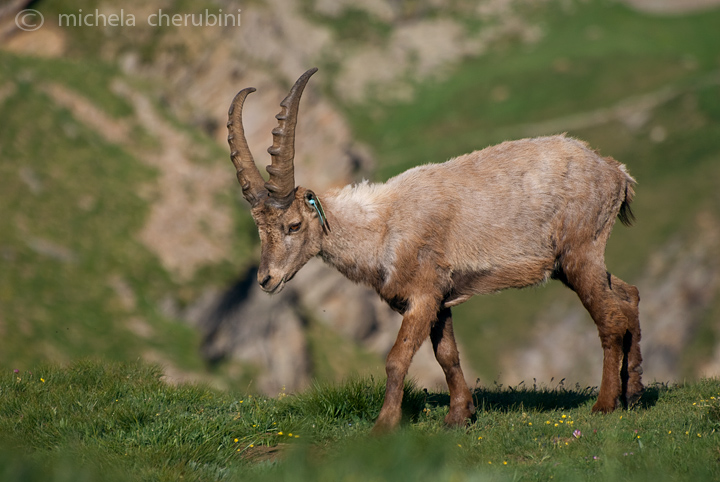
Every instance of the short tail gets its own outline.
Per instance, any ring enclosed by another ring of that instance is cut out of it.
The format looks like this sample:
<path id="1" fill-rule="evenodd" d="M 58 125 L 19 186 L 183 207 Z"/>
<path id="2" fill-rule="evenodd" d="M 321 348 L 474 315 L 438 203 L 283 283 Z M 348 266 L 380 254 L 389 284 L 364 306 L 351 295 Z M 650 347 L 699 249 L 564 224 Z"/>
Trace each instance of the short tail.
<path id="1" fill-rule="evenodd" d="M 627 180 L 625 187 L 625 195 L 618 214 L 618 217 L 621 223 L 626 226 L 632 226 L 635 220 L 635 216 L 631 208 L 631 204 L 635 193 L 634 188 L 636 181 L 626 172 Z"/>

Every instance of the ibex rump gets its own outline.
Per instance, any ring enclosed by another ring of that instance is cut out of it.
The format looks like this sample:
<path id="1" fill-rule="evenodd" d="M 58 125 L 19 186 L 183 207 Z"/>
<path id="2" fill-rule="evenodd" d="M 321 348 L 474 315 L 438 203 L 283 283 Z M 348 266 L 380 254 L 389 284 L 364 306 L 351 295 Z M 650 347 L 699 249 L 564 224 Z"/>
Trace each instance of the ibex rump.
<path id="1" fill-rule="evenodd" d="M 638 290 L 607 272 L 604 260 L 605 247 L 616 217 L 630 225 L 634 181 L 622 164 L 597 154 L 581 142 L 561 135 L 507 142 L 436 164 L 415 167 L 382 184 L 361 183 L 320 194 L 294 184 L 294 135 L 299 102 L 304 87 L 316 68 L 301 76 L 282 103 L 272 147 L 268 182 L 264 181 L 247 146 L 241 119 L 244 100 L 253 87 L 238 92 L 229 110 L 228 137 L 237 176 L 259 231 L 262 246 L 258 280 L 264 291 L 277 294 L 307 261 L 317 255 L 353 281 L 368 284 L 404 318 L 396 341 L 386 359 L 387 382 L 385 400 L 374 429 L 381 430 L 397 426 L 400 420 L 403 382 L 415 352 L 428 336 L 448 382 L 451 406 L 445 421 L 451 425 L 463 425 L 476 409 L 462 372 L 452 326 L 451 308 L 474 295 L 539 284 L 550 278 L 559 280 L 576 292 L 597 325 L 604 353 L 601 389 L 592 411 L 610 412 L 622 404 L 631 405 L 642 395 Z"/>

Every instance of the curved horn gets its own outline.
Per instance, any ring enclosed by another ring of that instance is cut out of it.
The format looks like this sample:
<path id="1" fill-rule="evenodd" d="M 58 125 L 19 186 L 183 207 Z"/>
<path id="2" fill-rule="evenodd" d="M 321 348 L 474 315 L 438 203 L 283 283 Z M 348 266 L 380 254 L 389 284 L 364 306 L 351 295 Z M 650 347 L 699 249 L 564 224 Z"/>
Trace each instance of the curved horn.
<path id="1" fill-rule="evenodd" d="M 228 142 L 231 152 L 231 160 L 236 168 L 238 181 L 241 185 L 244 198 L 254 207 L 267 193 L 264 187 L 264 181 L 255 163 L 247 143 L 242 122 L 242 108 L 247 95 L 257 90 L 253 86 L 242 90 L 236 95 L 231 104 L 228 113 Z"/>
<path id="2" fill-rule="evenodd" d="M 265 185 L 270 197 L 276 200 L 277 204 L 283 207 L 287 207 L 293 201 L 295 188 L 293 159 L 294 161 L 294 150 L 295 130 L 300 99 L 303 91 L 309 79 L 318 69 L 312 68 L 304 73 L 296 82 L 285 99 L 280 104 L 282 108 L 280 113 L 276 115 L 278 126 L 272 131 L 273 137 L 273 144 L 268 150 L 272 157 L 272 164 L 266 168 L 270 176 L 269 180 Z"/>

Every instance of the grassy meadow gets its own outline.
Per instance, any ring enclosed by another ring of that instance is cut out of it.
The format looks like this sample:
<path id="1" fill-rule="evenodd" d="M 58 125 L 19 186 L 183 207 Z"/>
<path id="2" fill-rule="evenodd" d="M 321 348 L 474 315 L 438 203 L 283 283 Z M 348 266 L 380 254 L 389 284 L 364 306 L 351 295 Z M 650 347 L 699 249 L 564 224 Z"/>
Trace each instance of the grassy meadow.
<path id="1" fill-rule="evenodd" d="M 606 415 L 589 414 L 595 396 L 591 388 L 567 387 L 560 383 L 550 386 L 476 387 L 473 394 L 479 410 L 468 428 L 447 430 L 441 422 L 448 409 L 447 394 L 422 391 L 407 383 L 402 429 L 387 436 L 369 436 L 369 431 L 381 405 L 384 387 L 380 380 L 355 378 L 338 385 L 318 384 L 304 393 L 271 398 L 215 391 L 196 385 L 169 386 L 160 380 L 161 369 L 145 365 L 80 361 L 64 368 L 43 365 L 31 371 L 0 373 L 0 431 L 3 435 L 0 453 L 0 477 L 3 481 L 154 480 L 160 481 L 267 480 L 305 481 L 370 480 L 382 481 L 575 480 L 715 480 L 720 476 L 718 432 L 720 425 L 720 381 L 707 380 L 679 385 L 656 385 L 649 387 L 638 408 Z"/>

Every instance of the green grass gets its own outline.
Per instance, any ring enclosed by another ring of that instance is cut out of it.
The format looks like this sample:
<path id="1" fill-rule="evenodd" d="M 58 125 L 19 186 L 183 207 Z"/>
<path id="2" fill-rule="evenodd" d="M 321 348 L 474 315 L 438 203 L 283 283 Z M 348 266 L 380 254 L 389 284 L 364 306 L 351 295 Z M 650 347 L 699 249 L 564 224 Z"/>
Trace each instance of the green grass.
<path id="1" fill-rule="evenodd" d="M 300 480 L 712 480 L 720 476 L 718 461 L 720 417 L 720 380 L 707 380 L 675 386 L 657 385 L 649 387 L 638 408 L 605 415 L 590 414 L 595 392 L 589 388 L 556 386 L 478 387 L 474 394 L 479 411 L 467 429 L 446 429 L 441 422 L 448 409 L 446 393 L 426 393 L 406 384 L 403 425 L 396 433 L 377 438 L 368 434 L 381 405 L 385 386 L 370 378 L 357 378 L 338 385 L 317 384 L 304 393 L 271 398 L 216 392 L 200 386 L 168 386 L 159 379 L 161 372 L 153 366 L 80 361 L 65 367 L 47 365 L 16 373 L 6 369 L 0 376 L 0 478 L 5 481 L 34 480 Z"/>

